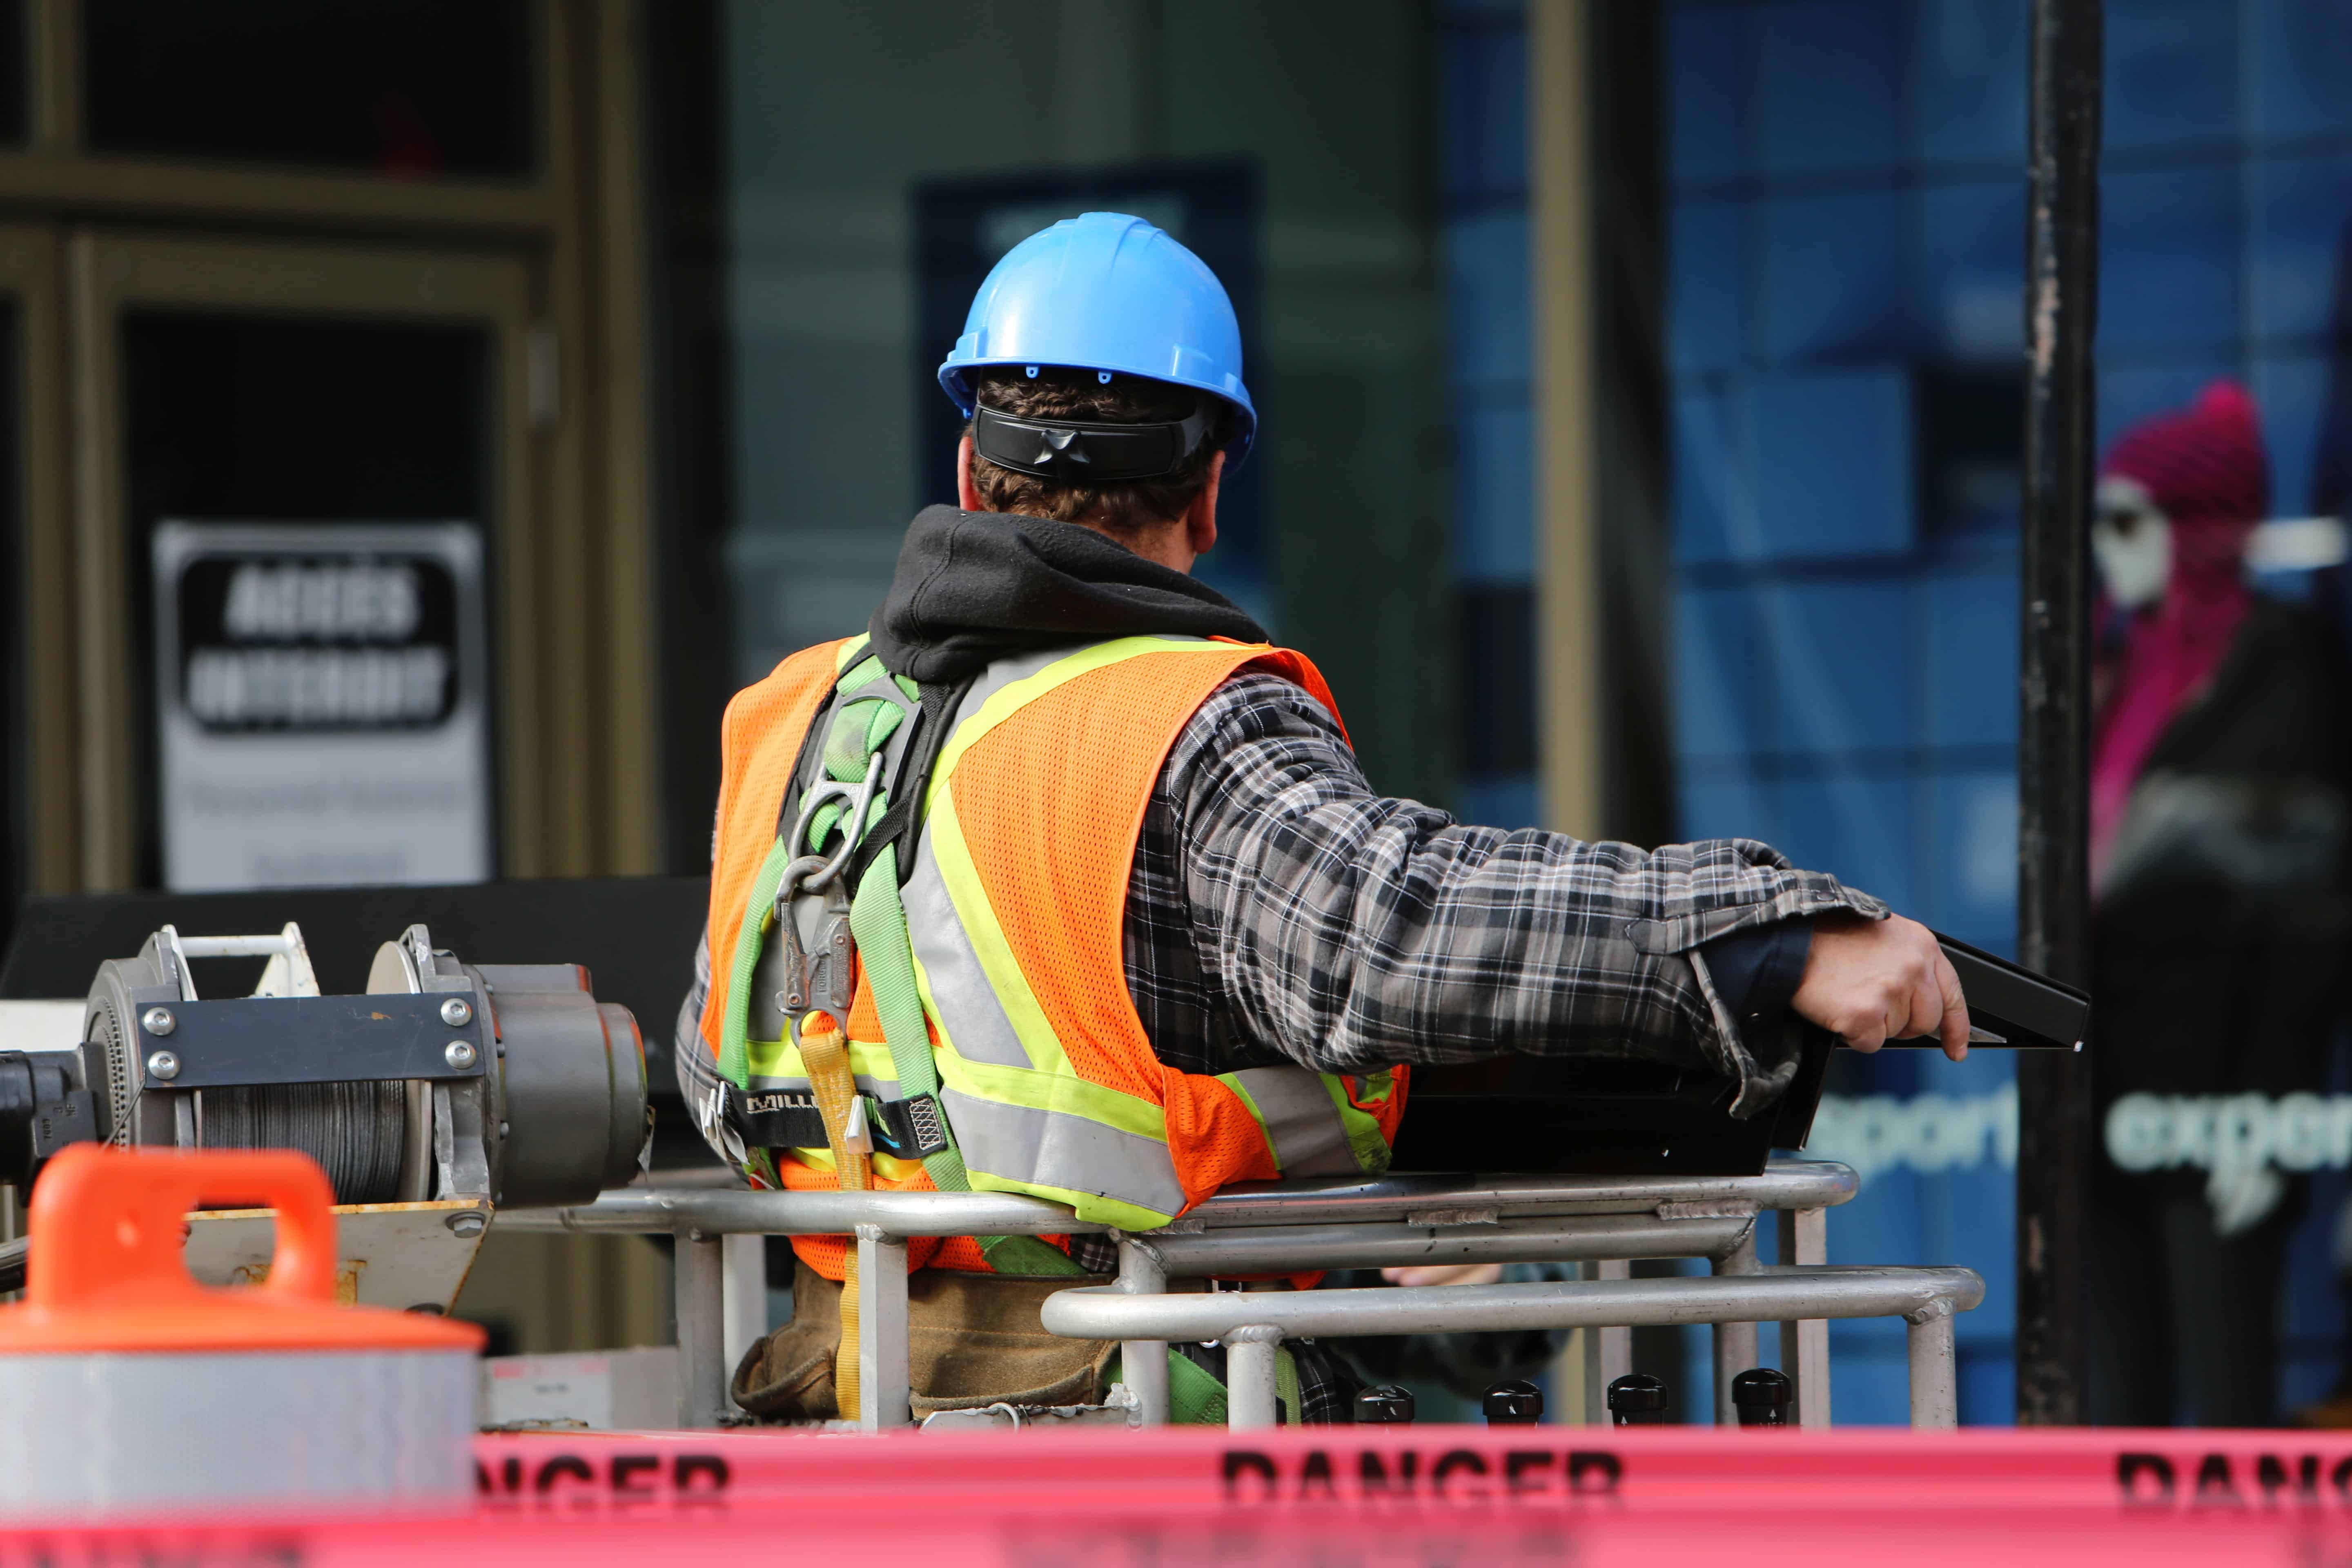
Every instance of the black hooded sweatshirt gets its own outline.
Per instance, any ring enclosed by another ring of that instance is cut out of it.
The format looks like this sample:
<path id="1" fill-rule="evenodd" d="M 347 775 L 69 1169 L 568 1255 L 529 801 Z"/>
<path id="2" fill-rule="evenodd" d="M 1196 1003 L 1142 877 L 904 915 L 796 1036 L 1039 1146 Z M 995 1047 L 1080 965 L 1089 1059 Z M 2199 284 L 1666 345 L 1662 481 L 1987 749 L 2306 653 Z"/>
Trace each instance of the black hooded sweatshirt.
<path id="1" fill-rule="evenodd" d="M 956 685 L 999 658 L 1062 645 L 1149 634 L 1223 637 L 1244 642 L 1265 642 L 1267 635 L 1250 616 L 1197 579 L 1141 557 L 1087 527 L 1029 516 L 964 511 L 937 504 L 919 512 L 908 530 L 887 596 L 868 625 L 874 651 L 887 670 L 925 684 Z"/>

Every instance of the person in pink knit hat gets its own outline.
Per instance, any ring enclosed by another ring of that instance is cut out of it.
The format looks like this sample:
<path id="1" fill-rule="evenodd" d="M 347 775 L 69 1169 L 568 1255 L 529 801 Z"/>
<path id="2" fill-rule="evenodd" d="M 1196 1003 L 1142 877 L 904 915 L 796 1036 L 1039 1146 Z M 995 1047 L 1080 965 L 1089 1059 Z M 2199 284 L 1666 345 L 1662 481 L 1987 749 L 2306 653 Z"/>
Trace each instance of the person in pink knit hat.
<path id="1" fill-rule="evenodd" d="M 2246 545 L 2268 507 L 2267 468 L 2256 409 L 2242 387 L 2222 380 L 2185 410 L 2151 418 L 2123 434 L 2103 465 L 2092 543 L 2105 593 L 2102 658 L 2096 663 L 2091 789 L 2095 1077 L 2107 1157 L 2098 1163 L 2092 1218 L 2093 1419 L 2105 1424 L 2261 1426 L 2276 1421 L 2278 1325 L 2285 1236 L 2300 1194 L 2258 1135 L 2284 1095 L 2318 1089 L 2352 930 L 2345 892 L 2347 728 L 2340 655 L 2327 624 L 2304 608 L 2258 595 L 2246 582 Z M 2154 1117 L 2174 1131 L 2150 1138 Z"/>

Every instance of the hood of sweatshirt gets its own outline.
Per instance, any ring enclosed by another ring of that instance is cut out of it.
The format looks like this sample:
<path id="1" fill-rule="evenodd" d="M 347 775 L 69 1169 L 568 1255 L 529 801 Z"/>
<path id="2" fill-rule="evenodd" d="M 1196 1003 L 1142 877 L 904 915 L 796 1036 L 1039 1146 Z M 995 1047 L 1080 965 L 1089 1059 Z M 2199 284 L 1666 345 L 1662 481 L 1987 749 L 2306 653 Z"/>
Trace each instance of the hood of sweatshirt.
<path id="1" fill-rule="evenodd" d="M 1001 658 L 1066 645 L 1140 634 L 1179 634 L 1265 642 L 1267 635 L 1249 616 L 1202 582 L 1138 555 L 1087 527 L 1031 516 L 964 511 L 937 504 L 918 514 L 907 532 L 888 595 L 869 623 L 873 650 L 890 672 L 929 684 L 957 684 Z"/>

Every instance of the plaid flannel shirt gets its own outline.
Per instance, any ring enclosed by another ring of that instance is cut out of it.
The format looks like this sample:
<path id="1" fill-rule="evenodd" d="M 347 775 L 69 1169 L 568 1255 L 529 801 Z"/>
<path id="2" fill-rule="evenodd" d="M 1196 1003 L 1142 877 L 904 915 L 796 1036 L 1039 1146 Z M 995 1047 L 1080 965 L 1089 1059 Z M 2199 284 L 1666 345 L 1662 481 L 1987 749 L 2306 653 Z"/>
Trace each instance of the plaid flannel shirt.
<path id="1" fill-rule="evenodd" d="M 1287 1062 L 1322 1072 L 1364 1073 L 1394 1064 L 1464 1061 L 1506 1054 L 1638 1056 L 1713 1069 L 1741 1081 L 1743 1099 L 1768 1099 L 1787 1068 L 1745 1038 L 1707 973 L 1700 944 L 1769 922 L 1842 910 L 1879 916 L 1885 906 L 1822 875 L 1799 871 L 1760 842 L 1724 839 L 1650 850 L 1537 831 L 1458 826 L 1443 811 L 1372 792 L 1333 717 L 1301 688 L 1269 672 L 1243 670 L 1217 688 L 1179 734 L 1146 809 L 1128 889 L 1124 939 L 1126 981 L 1157 1058 L 1182 1072 L 1212 1074 Z M 709 985 L 707 939 L 675 1035 L 677 1078 L 689 1106 L 704 1104 L 719 1080 L 698 1023 Z M 1307 1420 L 1347 1420 L 1355 1380 L 1321 1345 L 1295 1344 Z M 1079 1237 L 1072 1256 L 1092 1273 L 1116 1269 L 1115 1251 L 1103 1237 Z M 1222 1346 L 1182 1348 L 1222 1377 Z"/>

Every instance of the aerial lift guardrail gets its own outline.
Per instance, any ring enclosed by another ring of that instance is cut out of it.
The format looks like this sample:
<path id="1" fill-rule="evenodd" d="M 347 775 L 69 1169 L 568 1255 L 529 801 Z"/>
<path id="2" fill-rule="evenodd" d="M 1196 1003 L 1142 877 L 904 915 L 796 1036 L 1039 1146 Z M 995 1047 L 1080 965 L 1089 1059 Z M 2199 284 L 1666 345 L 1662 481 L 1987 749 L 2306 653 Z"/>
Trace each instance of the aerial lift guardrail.
<path id="1" fill-rule="evenodd" d="M 1255 1184 L 1221 1193 L 1167 1227 L 1141 1234 L 1117 1233 L 1045 1201 L 998 1194 L 782 1192 L 651 1184 L 605 1192 L 591 1205 L 500 1212 L 497 1226 L 520 1230 L 673 1235 L 684 1426 L 715 1426 L 727 1412 L 720 1237 L 729 1235 L 852 1235 L 858 1242 L 861 1427 L 877 1431 L 909 1424 L 906 1239 L 929 1236 L 1112 1234 L 1120 1252 L 1117 1282 L 1061 1291 L 1045 1304 L 1045 1327 L 1070 1338 L 1118 1339 L 1135 1426 L 1167 1421 L 1166 1342 L 1219 1340 L 1229 1347 L 1230 1426 L 1237 1430 L 1275 1425 L 1275 1348 L 1284 1337 L 1580 1327 L 1595 1330 L 1586 1418 L 1603 1422 L 1600 1389 L 1630 1368 L 1632 1327 L 1707 1323 L 1714 1327 L 1717 1423 L 1731 1424 L 1731 1377 L 1758 1362 L 1758 1324 L 1780 1322 L 1783 1369 L 1796 1384 L 1796 1424 L 1829 1424 L 1828 1319 L 1899 1315 L 1908 1326 L 1912 1425 L 1949 1428 L 1958 1421 L 1952 1316 L 1982 1300 L 1982 1280 L 1961 1268 L 1832 1268 L 1826 1265 L 1826 1210 L 1855 1194 L 1854 1173 L 1829 1161 L 1775 1160 L 1759 1176 L 1417 1176 Z M 1441 1262 L 1580 1262 L 1593 1277 L 1553 1283 L 1310 1291 L 1171 1291 L 1171 1284 L 1218 1275 Z M 1631 1279 L 1631 1258 L 1706 1258 L 1711 1278 Z M 1759 1263 L 1755 1226 L 1767 1211 L 1780 1215 L 1782 1265 Z"/>

